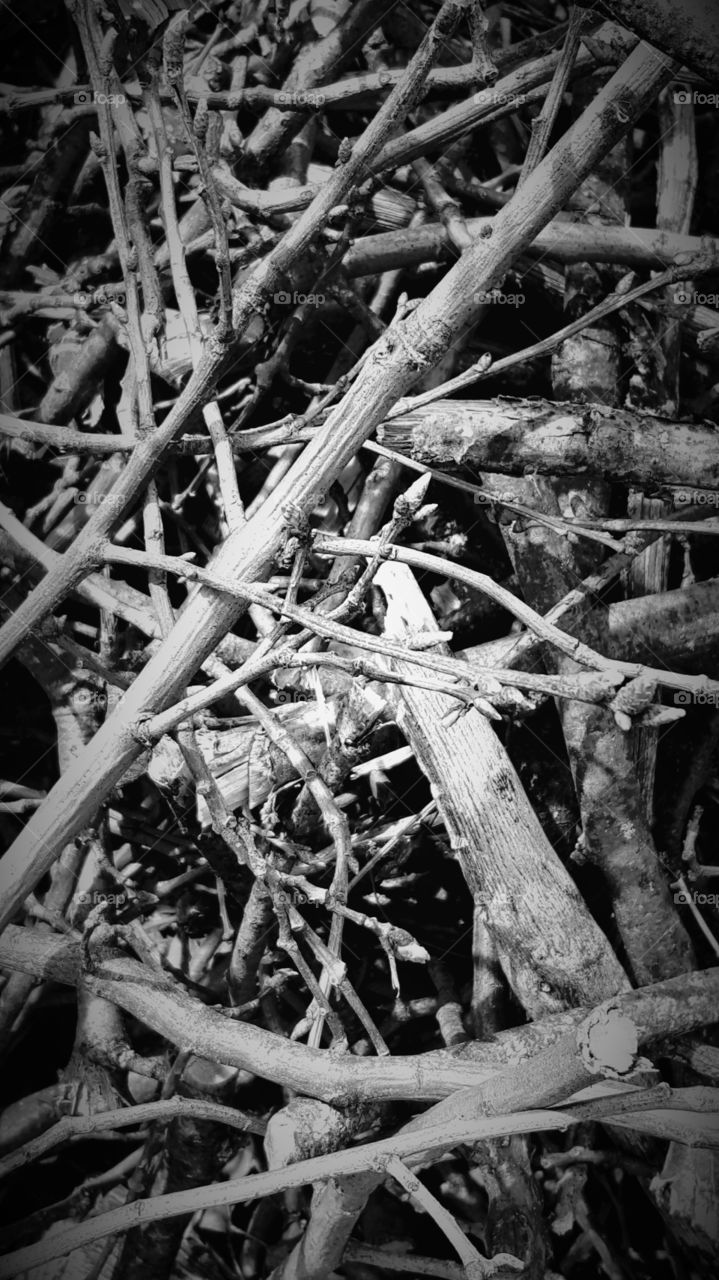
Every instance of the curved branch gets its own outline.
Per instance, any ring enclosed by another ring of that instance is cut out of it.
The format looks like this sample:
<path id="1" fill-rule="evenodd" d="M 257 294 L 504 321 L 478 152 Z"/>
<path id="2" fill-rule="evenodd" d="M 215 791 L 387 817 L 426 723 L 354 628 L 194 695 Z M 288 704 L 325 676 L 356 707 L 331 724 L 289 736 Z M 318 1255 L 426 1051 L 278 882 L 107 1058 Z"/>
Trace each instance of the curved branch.
<path id="1" fill-rule="evenodd" d="M 42 937 L 11 924 L 0 938 L 0 967 L 73 986 L 80 985 L 113 1002 L 184 1051 L 251 1072 L 324 1101 L 346 1105 L 348 1097 L 377 1102 L 395 1100 L 437 1100 L 463 1089 L 476 1088 L 517 1060 L 543 1051 L 571 1032 L 587 1013 L 587 1009 L 573 1010 L 497 1035 L 492 1042 L 465 1045 L 460 1052 L 434 1051 L 427 1054 L 377 1058 L 339 1057 L 287 1040 L 248 1023 L 239 1024 L 187 994 L 175 981 L 152 972 L 133 958 L 116 956 L 103 961 L 92 975 L 83 975 L 81 945 L 60 936 Z M 683 1035 L 716 1021 L 719 1004 L 719 971 L 719 967 L 674 978 L 615 998 L 615 1005 L 635 1023 L 640 1044 L 668 1036 Z"/>

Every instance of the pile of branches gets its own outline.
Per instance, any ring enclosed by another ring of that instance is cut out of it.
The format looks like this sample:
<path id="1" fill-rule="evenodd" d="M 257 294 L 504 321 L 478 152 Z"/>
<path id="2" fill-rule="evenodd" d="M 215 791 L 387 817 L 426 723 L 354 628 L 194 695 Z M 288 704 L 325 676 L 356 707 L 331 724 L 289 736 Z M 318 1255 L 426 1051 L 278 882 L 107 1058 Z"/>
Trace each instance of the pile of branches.
<path id="1" fill-rule="evenodd" d="M 453 0 L 42 0 L 30 18 L 16 2 L 3 6 L 0 364 L 3 767 L 0 801 L 0 1023 L 7 1084 L 0 1120 L 1 1276 L 152 1280 L 364 1280 L 395 1276 L 680 1278 L 716 1274 L 719 1233 L 719 922 L 715 846 L 719 821 L 719 292 L 719 16 L 707 0 L 608 0 L 600 8 Z"/>

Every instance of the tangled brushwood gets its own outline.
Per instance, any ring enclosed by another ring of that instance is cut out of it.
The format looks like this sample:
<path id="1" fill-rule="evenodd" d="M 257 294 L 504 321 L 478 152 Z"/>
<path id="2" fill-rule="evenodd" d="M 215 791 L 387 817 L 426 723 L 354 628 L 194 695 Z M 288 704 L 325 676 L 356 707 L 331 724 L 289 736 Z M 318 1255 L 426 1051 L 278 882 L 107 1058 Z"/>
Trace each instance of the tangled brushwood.
<path id="1" fill-rule="evenodd" d="M 0 722 L 0 1052 L 5 1078 L 0 1116 L 0 1280 L 393 1280 L 394 1276 L 512 1280 L 698 1280 L 719 1272 L 719 150 L 719 10 L 711 0 L 613 0 L 571 8 L 549 0 L 79 0 L 8 1 L 0 13 L 0 319 Z"/>

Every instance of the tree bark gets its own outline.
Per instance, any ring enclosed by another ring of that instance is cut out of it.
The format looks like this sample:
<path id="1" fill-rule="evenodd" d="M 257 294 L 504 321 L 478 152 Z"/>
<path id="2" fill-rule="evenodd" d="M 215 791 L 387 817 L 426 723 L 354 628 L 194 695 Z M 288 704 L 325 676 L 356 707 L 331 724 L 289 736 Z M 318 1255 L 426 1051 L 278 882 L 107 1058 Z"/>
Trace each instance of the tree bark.
<path id="1" fill-rule="evenodd" d="M 438 401 L 384 422 L 378 430 L 379 442 L 431 467 L 453 470 L 463 466 L 515 476 L 532 473 L 562 476 L 587 471 L 607 479 L 651 489 L 666 485 L 703 492 L 719 488 L 719 431 L 711 426 L 673 422 L 638 412 L 598 404 L 578 405 L 505 398 L 481 402 L 456 400 Z M 713 504 L 707 501 L 707 515 L 713 514 Z M 679 500 L 691 500 L 691 495 L 681 494 Z"/>

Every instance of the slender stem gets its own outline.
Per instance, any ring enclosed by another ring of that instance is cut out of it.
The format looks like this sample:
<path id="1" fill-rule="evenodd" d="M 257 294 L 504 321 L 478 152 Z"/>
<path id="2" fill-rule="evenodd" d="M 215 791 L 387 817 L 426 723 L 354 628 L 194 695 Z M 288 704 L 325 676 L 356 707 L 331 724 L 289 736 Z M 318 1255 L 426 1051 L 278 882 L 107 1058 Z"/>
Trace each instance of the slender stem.
<path id="1" fill-rule="evenodd" d="M 571 11 L 569 24 L 559 61 L 555 70 L 542 110 L 532 123 L 532 132 L 521 172 L 518 180 L 517 189 L 521 188 L 543 157 L 560 108 L 563 96 L 569 81 L 573 64 L 580 46 L 582 31 L 586 28 L 587 14 L 575 6 Z"/>
<path id="2" fill-rule="evenodd" d="M 168 1120 L 181 1116 L 188 1116 L 224 1124 L 241 1131 L 263 1134 L 266 1127 L 262 1121 L 229 1107 L 199 1098 L 176 1097 L 85 1115 L 66 1116 L 49 1129 L 0 1160 L 0 1179 L 47 1155 L 57 1147 L 73 1139 L 161 1120 Z"/>
<path id="3" fill-rule="evenodd" d="M 454 1217 L 421 1182 L 418 1176 L 409 1170 L 398 1156 L 394 1155 L 386 1159 L 383 1163 L 386 1170 L 425 1211 L 433 1220 L 455 1250 L 464 1265 L 466 1276 L 473 1276 L 478 1265 L 484 1263 L 484 1267 L 476 1273 L 481 1276 L 485 1275 L 486 1262 L 467 1238 Z M 519 1270 L 524 1266 L 519 1259 L 512 1260 Z"/>
<path id="4" fill-rule="evenodd" d="M 578 1115 L 571 1104 L 558 1109 L 528 1110 L 492 1116 L 461 1118 L 430 1126 L 410 1127 L 386 1139 L 302 1161 L 287 1167 L 190 1190 L 171 1193 L 128 1204 L 73 1226 L 52 1232 L 37 1244 L 16 1251 L 0 1259 L 0 1280 L 29 1270 L 109 1235 L 127 1231 L 137 1224 L 163 1220 L 183 1214 L 213 1207 L 243 1203 L 327 1179 L 344 1177 L 383 1165 L 389 1160 L 406 1158 L 426 1151 L 440 1152 L 462 1144 L 515 1134 L 567 1129 L 585 1117 L 580 1104 Z M 621 1094 L 616 1099 L 617 1110 L 628 1105 Z M 643 1109 L 646 1100 L 639 1098 L 638 1106 Z M 481 1260 L 484 1268 L 491 1264 Z"/>

